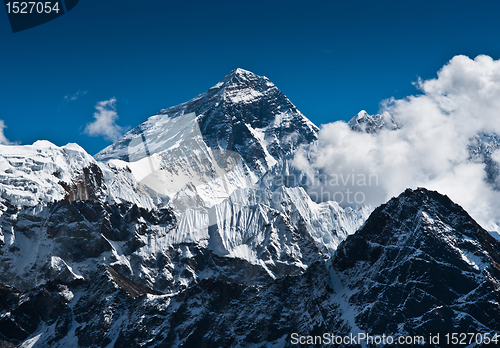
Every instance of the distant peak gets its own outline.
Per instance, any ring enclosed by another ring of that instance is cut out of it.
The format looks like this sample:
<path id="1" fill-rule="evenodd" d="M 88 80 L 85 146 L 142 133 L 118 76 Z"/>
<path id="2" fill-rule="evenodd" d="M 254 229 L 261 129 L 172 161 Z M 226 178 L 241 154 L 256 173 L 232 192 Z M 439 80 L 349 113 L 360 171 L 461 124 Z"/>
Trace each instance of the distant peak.
<path id="1" fill-rule="evenodd" d="M 362 121 L 371 117 L 370 116 L 365 110 L 362 110 L 353 118 L 357 121 Z"/>
<path id="2" fill-rule="evenodd" d="M 391 130 L 395 130 L 400 128 L 396 121 L 389 113 L 385 112 L 381 114 L 369 115 L 365 110 L 361 110 L 358 114 L 348 121 L 348 124 L 352 130 L 360 132 L 371 133 L 379 133 L 382 129 Z"/>

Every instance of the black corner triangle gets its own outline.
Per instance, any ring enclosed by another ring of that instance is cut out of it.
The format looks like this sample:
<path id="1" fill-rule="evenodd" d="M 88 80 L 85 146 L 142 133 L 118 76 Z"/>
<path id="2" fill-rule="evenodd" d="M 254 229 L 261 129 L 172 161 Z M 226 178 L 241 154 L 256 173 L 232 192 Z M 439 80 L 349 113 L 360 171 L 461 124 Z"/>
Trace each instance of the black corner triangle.
<path id="1" fill-rule="evenodd" d="M 64 0 L 66 7 L 66 11 L 69 12 L 71 10 L 78 4 L 79 0 Z"/>

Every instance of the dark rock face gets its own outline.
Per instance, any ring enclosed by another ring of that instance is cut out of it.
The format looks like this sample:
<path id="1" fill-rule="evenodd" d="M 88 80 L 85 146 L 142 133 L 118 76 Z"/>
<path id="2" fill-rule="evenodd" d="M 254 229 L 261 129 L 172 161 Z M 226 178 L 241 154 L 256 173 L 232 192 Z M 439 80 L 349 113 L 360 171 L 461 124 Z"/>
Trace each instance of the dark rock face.
<path id="1" fill-rule="evenodd" d="M 68 288 L 65 285 L 49 282 L 43 288 L 35 289 L 25 293 L 22 293 L 15 289 L 1 285 L 1 293 L 9 298 L 8 302 L 2 301 L 0 309 L 2 313 L 0 320 L 0 335 L 12 343 L 18 343 L 23 341 L 38 328 L 42 322 L 48 325 L 54 324 L 56 329 L 55 332 L 57 337 L 61 338 L 67 334 L 67 328 L 71 321 L 71 314 L 67 305 L 68 299 L 63 296 L 62 292 Z"/>
<path id="2" fill-rule="evenodd" d="M 79 176 L 75 178 L 71 183 L 60 182 L 60 185 L 64 188 L 67 193 L 65 199 L 71 202 L 79 200 L 85 201 L 89 200 L 96 201 L 104 195 L 103 192 L 105 189 L 102 170 L 95 164 L 91 164 L 90 166 L 83 169 Z"/>
<path id="3" fill-rule="evenodd" d="M 300 332 L 305 335 L 325 332 L 333 329 L 340 332 L 349 330 L 339 318 L 339 309 L 329 282 L 328 270 L 324 262 L 319 262 L 310 267 L 302 277 L 287 276 L 266 286 L 247 286 L 216 279 L 205 279 L 196 285 L 174 296 L 157 296 L 143 295 L 133 298 L 128 295 L 129 291 L 116 286 L 109 274 L 97 272 L 92 280 L 71 284 L 68 288 L 60 284 L 50 284 L 25 294 L 29 305 L 24 305 L 19 300 L 13 304 L 0 308 L 4 312 L 10 313 L 0 325 L 0 333 L 13 342 L 20 342 L 43 325 L 57 328 L 46 333 L 38 342 L 39 346 L 59 347 L 70 342 L 81 347 L 97 347 L 110 345 L 114 347 L 228 347 L 240 346 L 245 347 L 261 346 L 263 342 L 280 342 L 290 347 L 286 342 L 289 332 Z M 76 299 L 67 304 L 63 293 L 70 288 Z M 13 332 L 12 327 L 20 328 Z M 315 290 L 311 292 L 311 283 Z"/>
<path id="4" fill-rule="evenodd" d="M 267 342 L 280 343 L 284 346 L 290 346 L 288 337 L 291 332 L 299 332 L 306 335 L 335 330 L 339 332 L 346 330 L 345 324 L 340 320 L 338 305 L 335 300 L 333 290 L 330 286 L 328 269 L 323 261 L 313 265 L 300 277 L 285 277 L 266 286 L 250 287 L 213 279 L 204 280 L 181 295 L 172 299 L 170 308 L 176 308 L 175 312 L 165 311 L 162 315 L 169 323 L 165 326 L 169 330 L 162 332 L 155 340 L 157 346 L 208 347 L 260 346 Z M 146 321 L 140 326 L 150 332 L 152 325 Z M 138 330 L 130 326 L 127 335 Z"/>
<path id="5" fill-rule="evenodd" d="M 375 334 L 403 333 L 427 336 L 431 333 L 480 332 L 486 328 L 492 332 L 500 330 L 500 323 L 496 318 L 500 318 L 500 288 L 497 283 L 500 276 L 500 244 L 483 229 L 459 206 L 453 203 L 448 197 L 423 189 L 409 190 L 375 210 L 365 224 L 356 234 L 349 237 L 339 248 L 333 262 L 346 285 L 352 293 L 348 301 L 359 311 L 356 319 L 360 327 Z"/>
<path id="6" fill-rule="evenodd" d="M 206 96 L 187 108 L 187 112 L 194 112 L 198 115 L 202 115 L 199 120 L 199 125 L 204 139 L 208 146 L 216 149 L 220 148 L 240 153 L 247 163 L 253 163 L 252 159 L 265 158 L 264 150 L 246 125 L 249 124 L 252 128 L 265 129 L 265 137 L 269 144 L 269 153 L 276 158 L 284 157 L 301 144 L 308 144 L 317 139 L 317 128 L 308 121 L 278 88 L 265 77 L 261 77 L 247 71 L 236 69 L 222 80 L 223 86 L 211 89 L 207 92 Z"/>

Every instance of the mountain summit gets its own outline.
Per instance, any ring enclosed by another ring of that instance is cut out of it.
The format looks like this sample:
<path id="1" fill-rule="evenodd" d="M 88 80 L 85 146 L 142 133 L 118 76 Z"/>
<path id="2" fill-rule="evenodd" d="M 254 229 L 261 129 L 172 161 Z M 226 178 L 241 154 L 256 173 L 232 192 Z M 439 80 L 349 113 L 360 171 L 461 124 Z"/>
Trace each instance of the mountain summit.
<path id="1" fill-rule="evenodd" d="M 172 197 L 185 188 L 188 183 L 192 184 L 205 203 L 211 205 L 225 199 L 237 188 L 251 187 L 255 183 L 271 168 L 283 159 L 292 157 L 296 149 L 301 145 L 316 140 L 318 128 L 303 115 L 297 109 L 288 99 L 268 78 L 259 76 L 242 69 L 235 69 L 209 90 L 187 102 L 161 111 L 127 133 L 95 156 L 98 161 L 112 161 L 111 165 L 129 168 L 139 182 L 146 185 L 160 197 Z"/>
<path id="2" fill-rule="evenodd" d="M 318 128 L 301 113 L 289 100 L 267 77 L 259 76 L 246 70 L 238 68 L 232 71 L 209 90 L 185 103 L 164 109 L 124 135 L 114 143 L 97 154 L 95 158 L 101 161 L 118 158 L 127 161 L 132 157 L 128 149 L 129 144 L 138 138 L 144 137 L 155 141 L 161 138 L 165 143 L 155 143 L 153 147 L 157 153 L 169 148 L 171 144 L 167 140 L 172 139 L 180 140 L 181 136 L 172 132 L 170 125 L 176 122 L 178 132 L 186 132 L 188 128 L 193 131 L 199 131 L 205 145 L 213 150 L 225 150 L 238 153 L 253 172 L 263 173 L 272 166 L 283 156 L 291 155 L 299 145 L 309 143 L 317 138 Z M 165 136 L 161 136 L 162 132 L 170 132 Z M 187 115 L 193 115 L 185 119 L 181 118 Z"/>
<path id="3" fill-rule="evenodd" d="M 472 219 L 468 213 L 446 196 L 423 188 L 413 190 L 408 189 L 399 196 L 375 209 L 366 222 L 355 234 L 348 237 L 338 248 L 333 263 L 349 293 L 347 297 L 356 314 L 356 321 L 360 327 L 374 334 L 413 335 L 445 334 L 449 332 L 498 332 L 500 325 L 497 319 L 500 315 L 500 288 L 498 282 L 500 275 L 500 243 Z M 440 347 L 453 346 L 441 341 Z"/>

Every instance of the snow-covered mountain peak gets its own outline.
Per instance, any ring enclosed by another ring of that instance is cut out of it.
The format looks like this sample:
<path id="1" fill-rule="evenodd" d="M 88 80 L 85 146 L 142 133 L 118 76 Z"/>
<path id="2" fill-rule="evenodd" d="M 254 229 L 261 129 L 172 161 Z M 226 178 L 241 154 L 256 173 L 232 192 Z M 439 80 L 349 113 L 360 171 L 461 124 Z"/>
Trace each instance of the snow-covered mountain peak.
<path id="1" fill-rule="evenodd" d="M 355 117 L 356 120 L 363 120 L 365 118 L 369 117 L 369 115 L 365 110 L 361 110 Z"/>
<path id="2" fill-rule="evenodd" d="M 276 86 L 265 76 L 259 76 L 249 71 L 238 68 L 229 73 L 221 82 L 214 86 L 223 97 L 225 99 L 233 103 L 247 103 L 254 99 L 258 99 L 264 95 L 273 91 L 279 92 Z"/>
<path id="3" fill-rule="evenodd" d="M 481 250 L 477 249 L 477 240 L 484 244 L 482 248 L 490 248 L 485 245 L 497 243 L 462 207 L 450 200 L 448 196 L 421 187 L 414 190 L 408 189 L 397 197 L 382 205 L 375 210 L 365 224 L 357 233 L 362 238 L 370 238 L 381 245 L 391 245 L 401 247 L 410 246 L 427 251 L 431 249 L 444 248 L 453 254 L 458 256 L 467 263 L 482 262 L 483 254 Z M 498 258 L 498 252 L 489 253 Z"/>
<path id="4" fill-rule="evenodd" d="M 258 77 L 258 75 L 257 75 L 252 72 L 245 69 L 239 68 L 237 68 L 233 70 L 226 76 L 245 76 L 243 77 L 250 76 L 254 76 Z"/>
<path id="5" fill-rule="evenodd" d="M 46 140 L 40 140 L 30 145 L 0 145 L 0 206 L 3 201 L 15 206 L 34 206 L 40 204 L 44 205 L 63 200 L 73 201 L 78 200 L 106 201 L 110 203 L 131 202 L 143 207 L 152 208 L 154 204 L 150 196 L 145 192 L 141 188 L 133 178 L 131 173 L 117 166 L 108 166 L 98 162 L 81 147 L 74 142 L 60 147 Z"/>
<path id="6" fill-rule="evenodd" d="M 201 131 L 205 141 L 209 147 L 221 148 L 233 151 L 235 137 L 231 135 L 234 127 L 245 127 L 249 125 L 254 129 L 273 131 L 277 130 L 279 134 L 268 134 L 268 137 L 285 136 L 290 132 L 295 132 L 313 140 L 317 137 L 318 128 L 303 115 L 297 109 L 288 99 L 268 78 L 256 75 L 246 70 L 238 68 L 234 70 L 206 92 L 185 103 L 162 110 L 156 115 L 152 116 L 142 124 L 132 130 L 95 156 L 99 160 L 107 160 L 113 158 L 127 160 L 128 154 L 124 150 L 124 144 L 128 143 L 130 139 L 140 135 L 144 130 L 164 125 L 165 120 L 193 113 Z M 255 137 L 255 132 L 247 132 L 244 139 L 236 139 L 243 142 Z M 304 141 L 300 136 L 293 143 Z"/>
<path id="7" fill-rule="evenodd" d="M 39 148 L 47 148 L 56 147 L 56 145 L 51 142 L 47 140 L 36 140 L 31 146 Z"/>
<path id="8" fill-rule="evenodd" d="M 456 328 L 492 325 L 491 318 L 498 316 L 500 244 L 473 220 L 461 207 L 437 192 L 420 188 L 415 190 L 408 190 L 375 210 L 363 226 L 354 234 L 348 237 L 337 249 L 333 262 L 341 280 L 349 290 L 346 297 L 355 315 L 356 322 L 361 329 L 387 333 L 396 332 L 401 335 L 434 332 L 452 332 Z M 383 305 L 366 305 L 381 301 Z M 489 300 L 494 306 L 484 306 Z M 432 347 L 443 347 L 442 343 Z"/>
<path id="9" fill-rule="evenodd" d="M 233 70 L 227 75 L 218 83 L 211 89 L 222 89 L 226 92 L 236 90 L 252 89 L 269 88 L 278 88 L 266 77 L 257 75 L 254 73 L 244 69 L 238 68 Z"/>
<path id="10" fill-rule="evenodd" d="M 280 90 L 265 77 L 261 77 L 243 69 L 236 69 L 208 91 L 185 103 L 161 111 L 127 133 L 94 157 L 99 161 L 120 160 L 127 163 L 138 182 L 153 174 L 155 185 L 146 184 L 161 196 L 171 197 L 189 182 L 194 184 L 205 202 L 213 201 L 214 197 L 226 197 L 237 187 L 246 187 L 255 182 L 266 172 L 284 158 L 291 157 L 299 146 L 316 140 L 318 128 L 302 114 L 296 108 Z M 160 187 L 156 186 L 158 174 L 162 177 Z M 149 172 L 144 172 L 143 168 L 149 168 Z M 231 164 L 227 166 L 228 158 Z"/>
<path id="11" fill-rule="evenodd" d="M 399 126 L 393 116 L 386 112 L 379 114 L 372 115 L 368 114 L 365 110 L 362 110 L 347 123 L 354 131 L 370 133 L 377 133 L 383 129 L 390 130 L 395 130 L 399 128 Z"/>
<path id="12" fill-rule="evenodd" d="M 255 81 L 261 78 L 261 77 L 257 75 L 250 71 L 241 68 L 237 68 L 233 70 L 229 73 L 229 74 L 225 76 L 221 82 L 225 83 L 234 84 L 240 83 L 244 81 Z"/>

